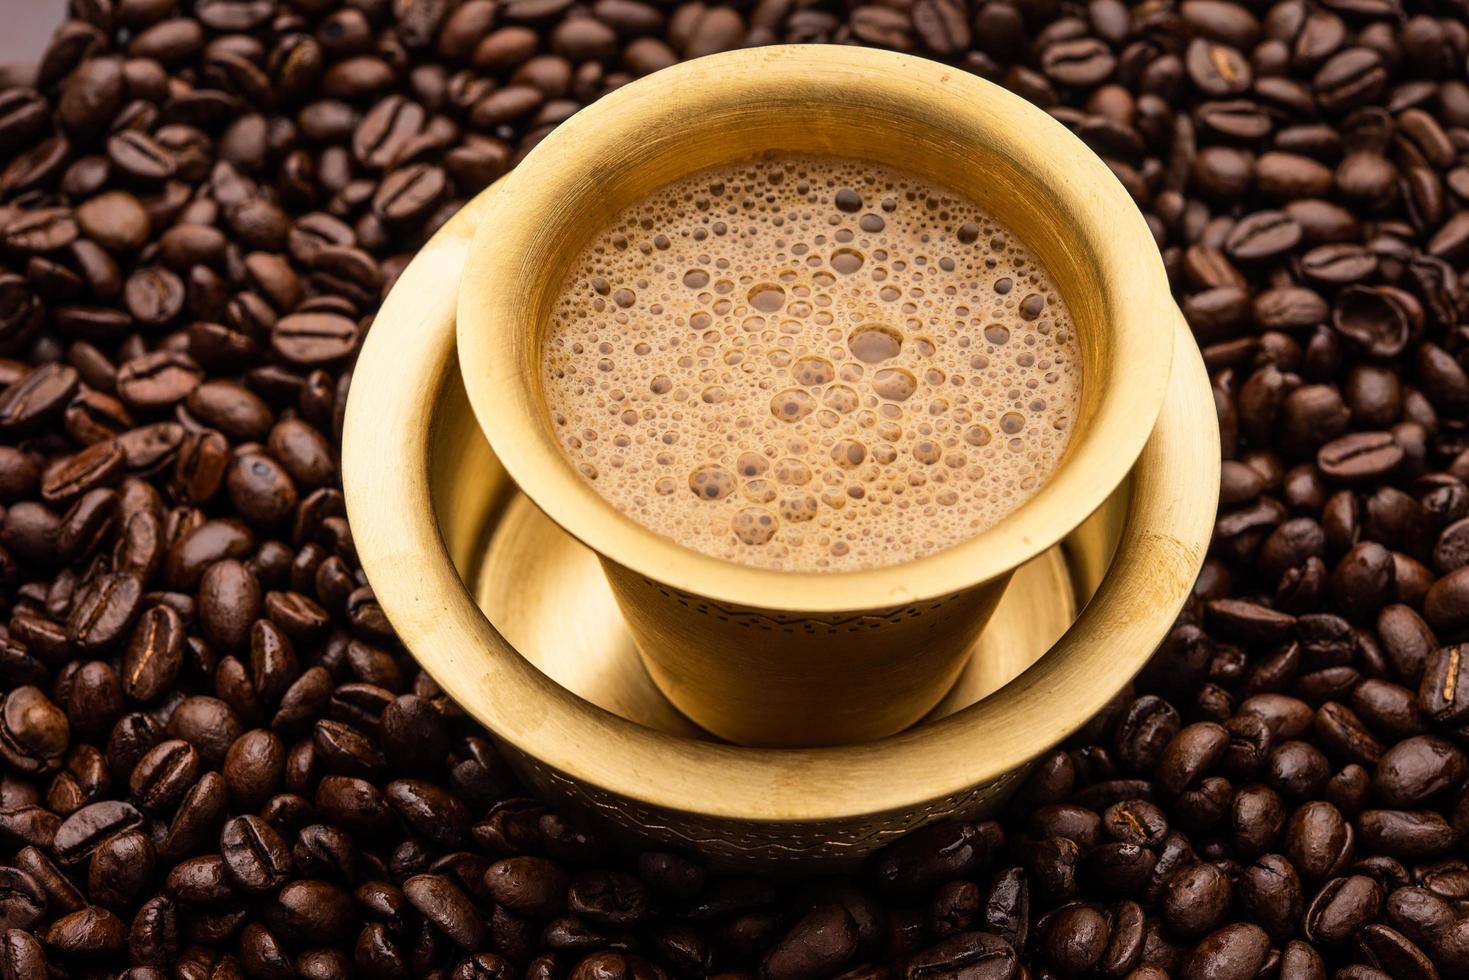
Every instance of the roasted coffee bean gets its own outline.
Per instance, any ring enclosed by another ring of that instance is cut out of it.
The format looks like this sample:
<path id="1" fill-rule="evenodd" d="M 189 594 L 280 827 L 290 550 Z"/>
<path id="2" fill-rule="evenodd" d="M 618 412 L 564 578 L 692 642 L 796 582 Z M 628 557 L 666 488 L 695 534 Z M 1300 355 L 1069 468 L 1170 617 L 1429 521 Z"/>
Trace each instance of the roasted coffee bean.
<path id="1" fill-rule="evenodd" d="M 1168 832 L 1168 820 L 1161 808 L 1146 800 L 1130 800 L 1115 804 L 1107 808 L 1102 817 L 1102 827 L 1111 838 L 1123 843 L 1154 847 L 1160 844 Z"/>
<path id="2" fill-rule="evenodd" d="M 370 738 L 352 726 L 331 720 L 322 720 L 317 723 L 313 735 L 313 743 L 318 756 L 329 771 L 372 779 L 380 775 L 386 764 L 385 759 Z"/>
<path id="3" fill-rule="evenodd" d="M 70 208 L 52 207 L 24 211 L 9 220 L 5 229 L 0 234 L 0 239 L 9 249 L 22 254 L 51 253 L 57 252 L 73 244 L 80 233 L 74 212 Z"/>
<path id="4" fill-rule="evenodd" d="M 929 948 L 908 954 L 897 963 L 897 970 L 901 976 L 923 976 L 961 973 L 983 980 L 989 980 L 1014 975 L 1016 968 L 1016 954 L 1008 944 L 993 934 L 977 931 L 959 933 Z"/>
<path id="5" fill-rule="evenodd" d="M 1212 767 L 1228 746 L 1229 734 L 1222 726 L 1208 722 L 1200 722 L 1182 729 L 1169 743 L 1164 751 L 1158 767 L 1159 780 L 1170 792 L 1178 793 L 1187 788 Z"/>
<path id="6" fill-rule="evenodd" d="M 99 960 L 120 954 L 126 943 L 128 930 L 120 918 L 109 910 L 93 905 L 54 920 L 45 934 L 45 944 L 64 959 Z"/>
<path id="7" fill-rule="evenodd" d="M 1324 801 L 1312 801 L 1302 806 L 1291 816 L 1285 838 L 1285 853 L 1304 878 L 1311 880 L 1321 878 L 1340 870 L 1351 856 L 1355 843 L 1353 831 L 1336 807 Z"/>
<path id="8" fill-rule="evenodd" d="M 1469 719 L 1469 651 L 1456 645 L 1439 648 L 1426 662 L 1419 691 L 1419 706 L 1434 723 L 1459 724 Z"/>
<path id="9" fill-rule="evenodd" d="M 1116 731 L 1117 748 L 1120 759 L 1136 771 L 1150 772 L 1160 760 L 1164 750 L 1181 726 L 1177 710 L 1166 701 L 1159 697 L 1148 695 L 1137 699 L 1129 707 Z"/>
<path id="10" fill-rule="evenodd" d="M 459 846 L 468 838 L 469 812 L 456 798 L 433 784 L 422 780 L 404 779 L 389 783 L 385 790 L 385 798 L 406 824 L 428 840 L 447 848 Z"/>
<path id="11" fill-rule="evenodd" d="M 1201 863 L 1178 872 L 1168 883 L 1164 893 L 1161 910 L 1165 923 L 1178 935 L 1186 937 L 1201 936 L 1213 930 L 1220 922 L 1230 906 L 1232 891 L 1228 877 L 1213 864 Z"/>
<path id="12" fill-rule="evenodd" d="M 394 816 L 383 799 L 380 791 L 371 783 L 357 778 L 333 775 L 323 777 L 318 784 L 315 800 L 316 807 L 334 822 L 363 833 L 371 834 L 385 831 L 392 826 Z"/>
<path id="13" fill-rule="evenodd" d="M 635 876 L 613 871 L 584 874 L 574 879 L 568 889 L 567 902 L 570 911 L 597 924 L 609 927 L 627 927 L 639 925 L 647 915 L 650 902 L 646 887 Z"/>
<path id="14" fill-rule="evenodd" d="M 231 797 L 241 809 L 257 809 L 279 790 L 285 773 L 285 747 L 273 732 L 257 729 L 243 734 L 230 745 L 223 767 L 223 775 Z"/>
<path id="15" fill-rule="evenodd" d="M 16 433 L 28 432 L 58 414 L 77 391 L 79 376 L 74 368 L 57 364 L 34 367 L 20 379 L 8 385 L 0 396 L 0 430 Z"/>
<path id="16" fill-rule="evenodd" d="M 90 857 L 93 851 L 110 837 L 136 829 L 142 825 L 143 817 L 133 806 L 121 801 L 109 800 L 88 805 L 70 815 L 60 826 L 55 835 L 54 852 L 59 860 L 68 865 Z"/>
<path id="17" fill-rule="evenodd" d="M 1360 927 L 1370 921 L 1379 911 L 1383 897 L 1380 885 L 1373 878 L 1357 875 L 1328 881 L 1309 904 L 1304 921 L 1306 937 L 1315 943 L 1330 944 L 1344 942 Z"/>
<path id="18" fill-rule="evenodd" d="M 133 830 L 108 838 L 93 852 L 87 875 L 89 895 L 94 902 L 113 909 L 131 909 L 148 894 L 148 889 L 154 884 L 155 848 L 150 838 L 140 830 Z"/>
<path id="19" fill-rule="evenodd" d="M 242 559 L 248 557 L 255 544 L 253 535 L 245 525 L 237 520 L 225 518 L 201 523 L 191 529 L 184 530 L 169 547 L 164 563 L 164 580 L 171 588 L 195 589 L 205 570 L 214 563 L 226 559 Z"/>
<path id="20" fill-rule="evenodd" d="M 1389 287 L 1351 286 L 1338 295 L 1332 317 L 1332 325 L 1344 338 L 1376 357 L 1392 357 L 1400 354 L 1422 325 L 1423 311 L 1417 300 L 1409 293 Z M 1367 268 L 1359 268 L 1351 278 L 1360 279 L 1371 273 Z"/>
<path id="21" fill-rule="evenodd" d="M 449 879 L 441 875 L 425 874 L 409 878 L 403 885 L 404 895 L 424 918 L 451 940 L 462 948 L 475 949 L 482 940 L 485 927 L 470 899 Z"/>
<path id="22" fill-rule="evenodd" d="M 41 944 L 32 934 L 19 928 L 9 928 L 0 934 L 0 974 L 8 980 L 45 980 L 49 975 L 48 964 Z"/>
<path id="23" fill-rule="evenodd" d="M 237 888 L 252 893 L 269 892 L 285 883 L 289 878 L 292 866 L 289 849 L 275 829 L 258 817 L 246 814 L 228 821 L 221 832 L 220 847 L 226 871 Z"/>
<path id="24" fill-rule="evenodd" d="M 1026 826 L 1027 834 L 1033 838 L 1040 839 L 1048 837 L 1065 837 L 1084 847 L 1092 847 L 1099 843 L 1102 824 L 1101 817 L 1092 810 L 1068 804 L 1049 804 L 1038 808 L 1030 813 Z"/>
<path id="25" fill-rule="evenodd" d="M 185 354 L 172 351 L 161 351 L 134 358 L 120 364 L 117 377 L 117 389 L 119 397 L 132 408 L 143 410 L 165 408 L 183 400 L 202 380 L 203 375 L 197 364 Z"/>
<path id="26" fill-rule="evenodd" d="M 1105 952 L 1109 929 L 1106 919 L 1098 910 L 1084 905 L 1070 905 L 1052 914 L 1044 925 L 1040 939 L 1042 955 L 1053 968 L 1062 973 L 1086 972 L 1096 966 Z"/>
<path id="27" fill-rule="evenodd" d="M 35 878 L 19 868 L 5 867 L 0 869 L 0 922 L 7 931 L 12 929 L 23 930 L 29 929 L 42 919 L 47 910 L 47 896 Z"/>
<path id="28" fill-rule="evenodd" d="M 1428 735 L 1419 735 L 1405 739 L 1386 751 L 1375 768 L 1374 787 L 1379 799 L 1392 806 L 1416 807 L 1428 803 L 1438 795 L 1462 785 L 1469 774 L 1469 762 L 1462 751 L 1444 739 Z"/>
<path id="29" fill-rule="evenodd" d="M 827 975 L 845 965 L 855 952 L 859 941 L 857 926 L 846 909 L 839 905 L 830 903 L 816 906 L 792 927 L 782 940 L 764 957 L 762 972 L 773 979 L 782 978 L 789 980 Z"/>
<path id="30" fill-rule="evenodd" d="M 1301 229 L 1298 223 L 1283 212 L 1273 211 L 1263 211 L 1248 216 L 1240 221 L 1230 233 L 1225 242 L 1225 249 L 1231 257 L 1243 261 L 1259 261 L 1278 255 L 1292 248 L 1301 240 Z"/>
<path id="31" fill-rule="evenodd" d="M 1389 432 L 1355 433 L 1341 437 L 1326 444 L 1318 451 L 1317 462 L 1322 472 L 1331 479 L 1343 482 L 1367 481 L 1378 478 L 1390 472 L 1403 461 L 1404 452 Z"/>
<path id="32" fill-rule="evenodd" d="M 168 875 L 164 885 L 167 894 L 179 901 L 197 905 L 210 905 L 229 901 L 235 897 L 234 884 L 226 877 L 224 860 L 216 853 L 186 859 L 177 864 Z"/>
<path id="33" fill-rule="evenodd" d="M 353 920 L 350 897 L 336 886 L 324 881 L 307 880 L 290 882 L 280 890 L 266 913 L 268 923 L 272 929 L 284 938 L 299 943 L 308 942 L 316 944 L 339 942 L 344 938 Z"/>
<path id="34" fill-rule="evenodd" d="M 874 873 L 881 886 L 895 894 L 910 893 L 936 881 L 958 876 L 981 867 L 989 860 L 992 834 L 984 825 L 951 823 L 934 825 L 917 833 L 879 854 L 874 865 Z"/>
<path id="35" fill-rule="evenodd" d="M 390 225 L 421 219 L 448 191 L 448 178 L 442 168 L 421 163 L 416 163 L 390 171 L 379 185 L 372 202 L 374 212 L 381 220 Z M 502 89 L 501 94 L 512 90 Z"/>
<path id="36" fill-rule="evenodd" d="M 323 824 L 312 824 L 301 828 L 292 850 L 292 857 L 299 874 L 326 878 L 348 884 L 359 878 L 359 852 L 352 839 L 340 829 Z"/>
<path id="37" fill-rule="evenodd" d="M 358 341 L 357 327 L 351 320 L 338 314 L 324 312 L 320 313 L 301 313 L 281 318 L 271 331 L 271 349 L 285 361 L 295 366 L 308 368 L 340 361 L 355 352 Z"/>
<path id="38" fill-rule="evenodd" d="M 102 577 L 82 594 L 81 601 L 77 602 L 66 624 L 66 639 L 82 651 L 99 652 L 113 647 L 131 630 L 142 600 L 142 581 L 133 573 L 118 573 Z"/>
<path id="39" fill-rule="evenodd" d="M 167 730 L 170 737 L 183 740 L 196 748 L 205 765 L 217 766 L 223 762 L 230 746 L 241 735 L 241 723 L 226 703 L 216 698 L 205 696 L 193 696 L 180 701 L 170 714 Z"/>
<path id="40" fill-rule="evenodd" d="M 153 701 L 171 688 L 184 663 L 185 626 L 178 613 L 165 604 L 151 607 L 140 616 L 124 651 L 121 673 L 123 691 L 131 699 L 142 702 Z"/>
<path id="41" fill-rule="evenodd" d="M 1267 930 L 1275 940 L 1293 933 L 1303 909 L 1303 898 L 1301 882 L 1294 866 L 1280 854 L 1268 854 L 1260 857 L 1241 873 L 1238 883 L 1240 903 L 1247 917 Z"/>
<path id="42" fill-rule="evenodd" d="M 133 129 L 126 129 L 108 138 L 106 148 L 108 160 L 120 172 L 140 182 L 157 183 L 167 180 L 176 173 L 177 167 L 174 156 L 147 133 Z"/>
<path id="43" fill-rule="evenodd" d="M 43 500 L 54 506 L 65 505 L 94 489 L 114 486 L 121 480 L 126 464 L 125 455 L 118 441 L 110 438 L 98 441 L 54 466 L 43 475 L 41 490 Z"/>
<path id="44" fill-rule="evenodd" d="M 187 742 L 177 739 L 170 739 L 157 744 L 139 759 L 129 778 L 129 792 L 140 808 L 149 813 L 169 812 L 193 785 L 200 772 L 201 760 L 198 752 Z"/>
<path id="45" fill-rule="evenodd" d="M 261 589 L 253 573 L 242 562 L 228 559 L 210 564 L 200 580 L 198 600 L 199 625 L 206 639 L 216 648 L 227 653 L 237 652 L 247 647 L 252 624 L 261 611 Z"/>
<path id="46" fill-rule="evenodd" d="M 43 691 L 34 686 L 26 685 L 11 690 L 0 704 L 0 753 L 9 767 L 18 772 L 44 772 L 58 767 L 69 743 L 70 728 L 66 714 L 46 697 Z"/>
<path id="47" fill-rule="evenodd" d="M 328 441 L 316 429 L 298 418 L 279 421 L 270 431 L 267 445 L 271 455 L 275 458 L 297 484 L 307 487 L 316 487 L 330 484 L 337 472 Z"/>
<path id="48" fill-rule="evenodd" d="M 1181 975 L 1186 980 L 1212 980 L 1216 978 L 1232 980 L 1246 980 L 1255 976 L 1265 963 L 1269 952 L 1269 938 L 1263 930 L 1253 924 L 1239 923 L 1226 926 L 1207 936 L 1196 946 L 1183 965 Z"/>
<path id="49" fill-rule="evenodd" d="M 1453 826 L 1441 815 L 1433 811 L 1369 810 L 1359 814 L 1358 824 L 1363 845 L 1377 852 L 1394 857 L 1409 858 L 1427 858 L 1443 853 L 1453 845 L 1458 835 Z"/>
<path id="50" fill-rule="evenodd" d="M 567 879 L 565 871 L 553 862 L 543 858 L 526 856 L 502 859 L 485 871 L 484 884 L 496 901 L 515 913 L 530 916 L 548 916 L 557 914 L 564 908 Z"/>
<path id="51" fill-rule="evenodd" d="M 274 459 L 264 453 L 240 453 L 230 462 L 226 477 L 226 486 L 230 501 L 240 515 L 251 524 L 264 528 L 281 524 L 295 509 L 298 502 L 297 491 L 290 477 Z"/>

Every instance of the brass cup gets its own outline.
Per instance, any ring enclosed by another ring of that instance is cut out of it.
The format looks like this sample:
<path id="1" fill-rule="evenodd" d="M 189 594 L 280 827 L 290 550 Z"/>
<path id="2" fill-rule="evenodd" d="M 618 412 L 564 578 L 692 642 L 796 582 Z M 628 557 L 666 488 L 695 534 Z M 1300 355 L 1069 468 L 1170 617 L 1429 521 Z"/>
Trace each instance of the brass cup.
<path id="1" fill-rule="evenodd" d="M 706 730 L 735 743 L 772 746 L 851 744 L 890 735 L 923 718 L 951 687 L 1015 568 L 1057 543 L 1097 509 L 1135 464 L 1158 416 L 1169 376 L 1177 316 L 1158 251 L 1138 210 L 1105 165 L 1058 122 L 998 87 L 947 66 L 897 54 L 849 47 L 803 46 L 743 50 L 685 63 L 625 87 L 584 109 L 543 141 L 489 195 L 463 273 L 458 305 L 458 349 L 468 398 L 494 453 L 526 495 L 556 523 L 597 553 L 652 678 L 673 704 Z M 555 298 L 576 253 L 619 211 L 670 181 L 699 170 L 778 150 L 851 155 L 917 173 L 966 194 L 1011 228 L 1050 270 L 1076 321 L 1083 357 L 1083 401 L 1072 443 L 1058 469 L 1037 494 L 998 525 L 950 549 L 899 566 L 830 574 L 764 571 L 695 553 L 621 515 L 577 474 L 559 447 L 540 390 L 541 342 Z"/>

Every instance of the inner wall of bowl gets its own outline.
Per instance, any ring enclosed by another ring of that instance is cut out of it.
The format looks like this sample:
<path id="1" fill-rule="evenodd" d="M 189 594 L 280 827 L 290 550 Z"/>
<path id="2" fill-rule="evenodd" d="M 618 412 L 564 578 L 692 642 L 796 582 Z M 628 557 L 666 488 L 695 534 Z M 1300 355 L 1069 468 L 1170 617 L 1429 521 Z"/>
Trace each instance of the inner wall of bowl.
<path id="1" fill-rule="evenodd" d="M 685 126 L 606 159 L 597 170 L 566 174 L 571 187 L 554 212 L 542 216 L 538 250 L 550 274 L 538 277 L 531 299 L 533 342 L 520 346 L 523 376 L 532 379 L 543 437 L 557 447 L 557 456 L 570 472 L 545 409 L 540 353 L 554 303 L 577 255 L 618 213 L 661 187 L 693 173 L 772 152 L 824 154 L 863 159 L 928 178 L 974 201 L 1018 235 L 1049 271 L 1076 323 L 1083 361 L 1081 408 L 1068 450 L 1056 473 L 1085 439 L 1102 392 L 1107 390 L 1114 363 L 1107 325 L 1110 314 L 1093 244 L 1077 230 L 1077 215 L 1066 210 L 1056 193 L 1013 157 L 1014 133 L 987 133 L 978 140 L 935 125 L 932 121 L 900 113 L 887 104 L 852 105 L 851 93 L 839 104 L 814 95 L 784 105 L 732 104 L 687 120 Z M 1057 145 L 1058 151 L 1086 154 L 1086 150 Z"/>

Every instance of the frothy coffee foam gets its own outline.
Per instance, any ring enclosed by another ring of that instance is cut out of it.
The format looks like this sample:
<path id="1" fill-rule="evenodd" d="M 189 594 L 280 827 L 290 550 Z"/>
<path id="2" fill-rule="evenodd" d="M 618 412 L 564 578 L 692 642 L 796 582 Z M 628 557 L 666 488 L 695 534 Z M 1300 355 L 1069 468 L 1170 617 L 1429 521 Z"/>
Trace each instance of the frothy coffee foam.
<path id="1" fill-rule="evenodd" d="M 662 189 L 625 211 L 579 255 L 558 299 L 543 351 L 543 378 L 549 411 L 570 461 L 600 494 L 630 518 L 699 552 L 753 566 L 791 570 L 849 570 L 896 564 L 947 548 L 993 525 L 1033 495 L 1054 470 L 1069 440 L 1080 397 L 1082 362 L 1071 318 L 1042 266 L 999 222 L 946 188 L 895 170 L 843 158 L 784 155 L 698 173 Z"/>

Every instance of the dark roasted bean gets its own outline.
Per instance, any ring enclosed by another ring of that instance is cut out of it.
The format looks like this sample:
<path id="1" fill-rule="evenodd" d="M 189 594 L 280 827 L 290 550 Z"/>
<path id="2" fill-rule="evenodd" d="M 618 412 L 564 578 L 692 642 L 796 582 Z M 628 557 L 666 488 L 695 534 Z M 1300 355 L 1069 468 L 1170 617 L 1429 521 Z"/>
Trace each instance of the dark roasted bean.
<path id="1" fill-rule="evenodd" d="M 1307 938 L 1316 943 L 1333 944 L 1344 942 L 1360 927 L 1370 921 L 1379 911 L 1383 897 L 1380 885 L 1373 879 L 1359 875 L 1329 880 L 1309 904 L 1303 922 Z"/>
<path id="2" fill-rule="evenodd" d="M 144 612 L 134 629 L 123 656 L 121 679 L 124 693 L 132 699 L 143 702 L 153 701 L 171 687 L 184 662 L 185 627 L 177 612 L 165 605 L 156 605 Z"/>
<path id="3" fill-rule="evenodd" d="M 158 743 L 140 758 L 129 778 L 129 787 L 132 797 L 144 811 L 158 813 L 171 811 L 195 782 L 200 772 L 200 757 L 196 749 L 188 743 L 176 738 Z"/>
<path id="4" fill-rule="evenodd" d="M 1214 864 L 1196 864 L 1179 872 L 1168 883 L 1163 895 L 1162 912 L 1164 920 L 1174 932 L 1185 937 L 1202 936 L 1215 928 L 1229 908 L 1232 893 L 1229 879 Z"/>
<path id="5" fill-rule="evenodd" d="M 288 879 L 292 869 L 290 853 L 285 843 L 275 829 L 258 817 L 247 815 L 233 818 L 225 824 L 220 836 L 220 849 L 224 859 L 225 870 L 239 889 L 254 893 L 269 892 L 285 883 Z"/>
<path id="6" fill-rule="evenodd" d="M 86 806 L 69 816 L 56 832 L 54 846 L 56 856 L 64 863 L 73 863 L 89 857 L 100 844 L 111 836 L 138 828 L 142 822 L 142 816 L 132 805 L 119 801 L 103 801 Z"/>
<path id="7" fill-rule="evenodd" d="M 1205 937 L 1193 951 L 1183 965 L 1181 976 L 1186 980 L 1242 980 L 1254 977 L 1264 964 L 1269 950 L 1269 940 L 1264 931 L 1257 926 L 1241 923 L 1226 926 Z"/>

